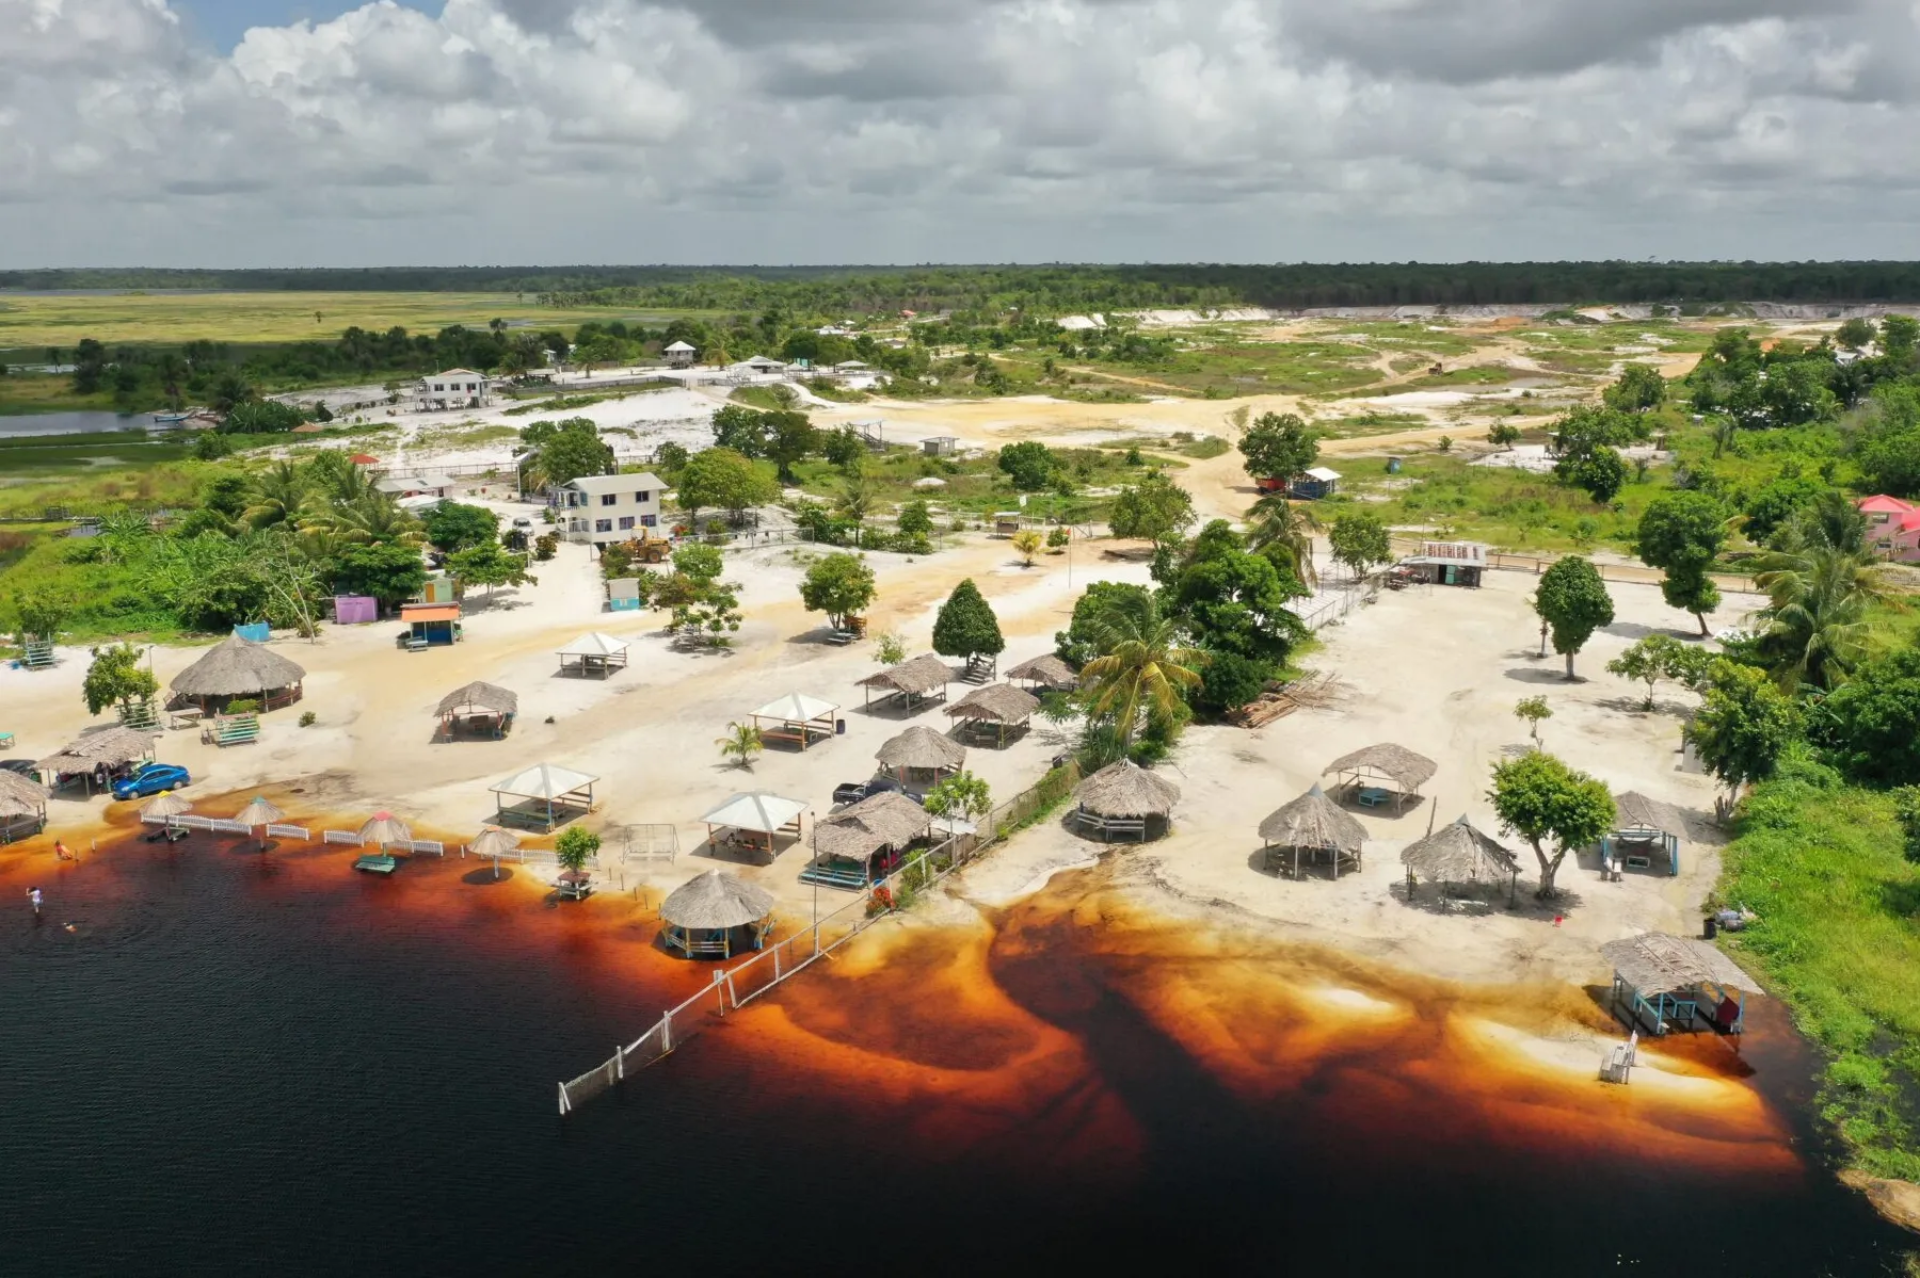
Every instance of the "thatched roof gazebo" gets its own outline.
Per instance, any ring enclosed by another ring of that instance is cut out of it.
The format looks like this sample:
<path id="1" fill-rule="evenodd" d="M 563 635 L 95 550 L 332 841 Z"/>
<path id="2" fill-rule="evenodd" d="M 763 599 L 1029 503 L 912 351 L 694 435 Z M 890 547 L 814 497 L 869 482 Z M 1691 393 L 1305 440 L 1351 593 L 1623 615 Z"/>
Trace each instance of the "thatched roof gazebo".
<path id="1" fill-rule="evenodd" d="M 1066 661 L 1054 654 L 1049 653 L 1015 666 L 1006 676 L 1009 681 L 1032 683 L 1038 689 L 1058 691 L 1067 691 L 1078 687 L 1078 674 Z"/>
<path id="2" fill-rule="evenodd" d="M 1613 965 L 1612 1008 L 1626 1023 L 1662 1036 L 1676 1022 L 1688 1029 L 1702 1023 L 1723 1033 L 1741 1033 L 1744 1028 L 1744 994 L 1765 992 L 1733 960 L 1706 941 L 1657 933 L 1648 933 L 1603 944 L 1600 953 Z"/>
<path id="3" fill-rule="evenodd" d="M 874 880 L 874 857 L 887 854 L 880 868 L 884 873 L 902 850 L 928 833 L 932 824 L 928 815 L 915 801 L 896 791 L 881 791 L 813 824 L 814 860 L 799 877 L 802 882 L 861 891 Z"/>
<path id="4" fill-rule="evenodd" d="M 84 777 L 90 795 L 93 776 L 102 770 L 110 776 L 137 761 L 153 759 L 153 741 L 162 734 L 157 730 L 122 726 L 85 733 L 55 755 L 41 761 L 34 765 L 44 781 L 56 790 L 68 776 Z"/>
<path id="5" fill-rule="evenodd" d="M 1670 875 L 1678 875 L 1680 867 L 1680 842 L 1690 839 L 1690 826 L 1685 814 L 1675 806 L 1637 792 L 1615 795 L 1616 819 L 1613 833 L 1601 841 L 1602 876 L 1618 880 L 1624 868 L 1641 869 L 1661 868 Z"/>
<path id="6" fill-rule="evenodd" d="M 1350 798 L 1368 807 L 1382 806 L 1391 798 L 1398 812 L 1410 802 L 1418 800 L 1420 787 L 1438 771 L 1434 761 L 1396 744 L 1382 743 L 1344 755 L 1327 766 L 1321 775 L 1336 774 L 1338 787 L 1345 788 Z M 1393 783 L 1393 790 L 1363 783 L 1372 780 L 1383 780 Z"/>
<path id="7" fill-rule="evenodd" d="M 509 732 L 518 707 L 517 693 L 490 683 L 475 681 L 444 696 L 436 708 L 443 737 L 450 741 L 463 726 L 478 724 L 479 730 L 496 739 L 501 739 Z"/>
<path id="8" fill-rule="evenodd" d="M 937 687 L 941 698 L 945 700 L 947 686 L 954 678 L 952 669 L 938 654 L 928 653 L 885 669 L 858 681 L 866 691 L 866 707 L 870 712 L 873 707 L 872 696 L 875 689 L 883 691 L 882 706 L 892 702 L 910 712 Z"/>
<path id="9" fill-rule="evenodd" d="M 1074 792 L 1077 803 L 1072 819 L 1076 824 L 1110 842 L 1119 837 L 1141 841 L 1164 834 L 1173 808 L 1180 798 L 1180 789 L 1170 781 L 1123 758 L 1081 781 Z"/>
<path id="10" fill-rule="evenodd" d="M 263 645 L 235 635 L 216 645 L 173 679 L 169 687 L 175 696 L 197 702 L 204 711 L 211 711 L 216 703 L 223 708 L 234 699 L 258 700 L 263 711 L 284 707 L 302 699 L 305 668 Z"/>
<path id="11" fill-rule="evenodd" d="M 966 746 L 930 728 L 916 724 L 885 743 L 874 756 L 882 769 L 905 783 L 937 783 L 941 778 L 958 772 L 966 761 Z"/>
<path id="12" fill-rule="evenodd" d="M 1509 905 L 1513 902 L 1520 862 L 1514 853 L 1488 835 L 1474 828 L 1466 816 L 1462 817 L 1405 848 L 1400 856 L 1409 874 L 1409 898 L 1416 878 L 1447 885 L 1509 882 Z"/>
<path id="13" fill-rule="evenodd" d="M 659 908 L 665 926 L 660 934 L 664 947 L 691 956 L 729 958 L 736 949 L 760 948 L 771 929 L 774 898 L 768 891 L 716 869 L 698 876 L 668 895 Z"/>
<path id="14" fill-rule="evenodd" d="M 1343 859 L 1352 861 L 1356 869 L 1361 865 L 1367 830 L 1357 819 L 1333 802 L 1317 783 L 1304 794 L 1274 812 L 1260 824 L 1259 833 L 1265 844 L 1266 870 L 1277 873 L 1277 852 L 1292 851 L 1292 878 L 1300 878 L 1300 853 L 1307 852 L 1309 862 L 1328 860 L 1337 881 Z"/>
<path id="15" fill-rule="evenodd" d="M 47 792 L 44 786 L 9 770 L 0 770 L 0 844 L 37 834 L 44 830 L 46 822 Z"/>
<path id="16" fill-rule="evenodd" d="M 1017 735 L 1025 730 L 1040 704 L 1038 699 L 1030 693 L 1006 683 L 979 688 L 948 709 L 946 713 L 969 726 L 990 725 L 996 729 L 995 739 L 998 745 L 1004 747 L 1010 729 Z"/>

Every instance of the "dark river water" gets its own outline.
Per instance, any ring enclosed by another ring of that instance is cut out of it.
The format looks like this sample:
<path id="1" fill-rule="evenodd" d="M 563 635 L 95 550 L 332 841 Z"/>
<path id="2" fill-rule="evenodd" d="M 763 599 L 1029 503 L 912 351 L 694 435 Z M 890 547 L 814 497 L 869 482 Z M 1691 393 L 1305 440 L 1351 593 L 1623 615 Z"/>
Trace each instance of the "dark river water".
<path id="1" fill-rule="evenodd" d="M 153 421 L 152 413 L 123 416 L 110 412 L 88 411 L 69 411 L 6 416 L 0 414 L 0 436 L 45 436 L 87 434 L 146 429 Z"/>
<path id="2" fill-rule="evenodd" d="M 1787 1107 L 1808 1090 L 1805 1052 L 1774 1010 L 1760 1009 L 1742 1057 L 1701 1044 L 1726 1105 L 1689 1117 L 1618 1089 L 1486 1075 L 1424 1010 L 1387 1032 L 1317 1022 L 1234 990 L 1278 989 L 1304 969 L 1278 952 L 1204 950 L 1182 929 L 1089 914 L 1087 883 L 1070 880 L 975 932 L 922 927 L 867 939 L 564 1120 L 556 1116 L 555 1081 L 590 1068 L 708 977 L 653 950 L 648 908 L 619 894 L 558 908 L 525 881 L 492 882 L 467 863 L 413 864 L 389 881 L 354 876 L 342 851 L 256 852 L 202 835 L 172 851 L 133 842 L 71 867 L 0 849 L 0 1274 L 514 1274 L 871 1271 L 1145 1271 L 1145 1266 L 1299 1274 L 1897 1274 L 1903 1237 L 1831 1180 L 1806 1123 Z M 48 896 L 40 922 L 23 903 L 28 884 Z"/>

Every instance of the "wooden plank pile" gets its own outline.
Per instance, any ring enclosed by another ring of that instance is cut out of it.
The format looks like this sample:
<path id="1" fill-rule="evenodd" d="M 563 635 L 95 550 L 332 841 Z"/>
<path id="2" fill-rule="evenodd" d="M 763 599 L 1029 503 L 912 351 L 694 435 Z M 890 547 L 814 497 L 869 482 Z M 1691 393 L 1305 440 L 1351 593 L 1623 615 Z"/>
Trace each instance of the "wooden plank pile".
<path id="1" fill-rule="evenodd" d="M 1285 684 L 1270 685 L 1256 700 L 1231 712 L 1228 717 L 1230 721 L 1243 728 L 1256 729 L 1286 716 L 1303 707 L 1313 707 L 1327 704 L 1334 695 L 1334 682 L 1331 674 L 1319 673 Z"/>

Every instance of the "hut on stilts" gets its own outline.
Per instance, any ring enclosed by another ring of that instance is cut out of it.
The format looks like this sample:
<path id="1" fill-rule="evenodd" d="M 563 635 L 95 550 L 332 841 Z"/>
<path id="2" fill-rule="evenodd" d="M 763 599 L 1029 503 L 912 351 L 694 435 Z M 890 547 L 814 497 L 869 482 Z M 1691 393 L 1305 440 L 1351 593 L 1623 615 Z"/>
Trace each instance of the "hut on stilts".
<path id="1" fill-rule="evenodd" d="M 669 894 L 661 904 L 660 913 L 665 925 L 660 936 L 664 947 L 688 957 L 729 958 L 739 950 L 761 948 L 772 928 L 773 896 L 768 891 L 718 870 L 707 871 Z"/>
<path id="2" fill-rule="evenodd" d="M 1367 831 L 1356 818 L 1337 806 L 1316 783 L 1309 791 L 1276 811 L 1262 822 L 1258 831 L 1265 844 L 1265 866 L 1269 873 L 1278 873 L 1281 854 L 1291 852 L 1291 876 L 1299 879 L 1302 852 L 1306 852 L 1309 865 L 1322 860 L 1331 865 L 1333 878 L 1337 881 L 1343 862 L 1351 862 L 1354 869 L 1360 868 Z"/>
<path id="3" fill-rule="evenodd" d="M 1520 862 L 1514 853 L 1486 834 L 1474 828 L 1464 814 L 1454 822 L 1410 845 L 1400 854 L 1408 873 L 1408 896 L 1411 901 L 1417 879 L 1440 884 L 1446 892 L 1458 887 L 1506 883 L 1510 908 L 1514 904 Z"/>
<path id="4" fill-rule="evenodd" d="M 1164 835 L 1169 826 L 1171 811 L 1180 798 L 1180 789 L 1167 779 L 1123 759 L 1085 778 L 1074 791 L 1077 804 L 1072 819 L 1077 826 L 1107 842 L 1123 839 L 1144 841 Z"/>
<path id="5" fill-rule="evenodd" d="M 1017 738 L 1024 733 L 1040 704 L 1035 696 L 1010 684 L 1002 683 L 976 689 L 946 711 L 949 716 L 961 721 L 963 731 L 972 731 L 978 734 L 982 728 L 990 728 L 989 740 L 1002 749 L 1007 744 L 1009 731 Z"/>

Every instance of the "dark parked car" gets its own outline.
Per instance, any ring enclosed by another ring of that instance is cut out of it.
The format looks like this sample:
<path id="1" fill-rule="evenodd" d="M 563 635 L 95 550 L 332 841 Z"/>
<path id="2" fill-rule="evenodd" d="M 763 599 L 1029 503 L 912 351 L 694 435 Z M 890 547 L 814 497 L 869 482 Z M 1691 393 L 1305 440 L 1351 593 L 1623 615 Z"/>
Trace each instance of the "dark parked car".
<path id="1" fill-rule="evenodd" d="M 177 765 L 150 763 L 141 766 L 125 777 L 113 783 L 111 793 L 116 800 L 151 797 L 164 791 L 175 790 L 189 785 L 192 780 L 187 769 Z"/>
<path id="2" fill-rule="evenodd" d="M 862 783 L 843 783 L 837 786 L 833 793 L 833 801 L 835 805 L 855 803 L 877 794 L 890 791 L 902 793 L 917 803 L 923 802 L 920 797 L 912 793 L 896 778 L 880 776 Z"/>

